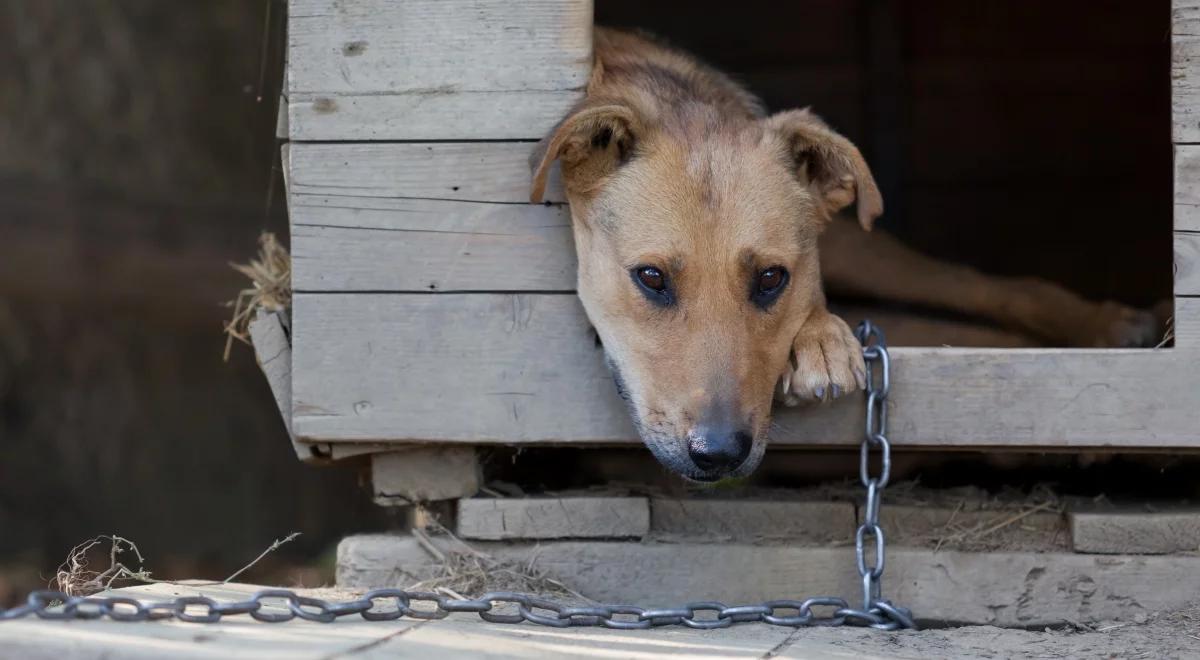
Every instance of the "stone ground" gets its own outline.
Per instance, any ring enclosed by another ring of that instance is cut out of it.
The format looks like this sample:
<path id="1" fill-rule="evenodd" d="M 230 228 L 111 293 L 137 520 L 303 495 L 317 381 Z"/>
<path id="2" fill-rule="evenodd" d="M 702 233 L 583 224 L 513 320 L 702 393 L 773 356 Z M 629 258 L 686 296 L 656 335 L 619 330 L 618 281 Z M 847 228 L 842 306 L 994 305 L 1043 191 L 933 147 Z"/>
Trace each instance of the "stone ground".
<path id="1" fill-rule="evenodd" d="M 561 630 L 528 625 L 491 624 L 464 613 L 439 621 L 368 622 L 350 617 L 329 625 L 299 621 L 280 624 L 258 623 L 246 617 L 234 617 L 217 624 L 191 624 L 178 622 L 122 623 L 104 620 L 65 622 L 22 620 L 0 623 L 0 655 L 12 658 L 78 660 L 108 658 L 282 658 L 295 659 L 374 658 L 653 658 L 665 656 L 707 658 L 910 658 L 924 660 L 939 658 L 1182 658 L 1200 658 L 1200 605 L 1183 611 L 1150 616 L 1145 623 L 1114 624 L 1089 630 L 1029 631 L 980 626 L 938 630 L 887 632 L 848 628 L 782 628 L 760 624 L 745 624 L 722 630 L 702 631 L 671 627 L 645 631 L 623 631 L 581 628 Z M 164 584 L 115 590 L 119 594 L 149 601 L 184 595 L 205 595 L 220 600 L 243 599 L 261 586 L 236 584 L 209 586 Z M 304 591 L 323 598 L 348 600 L 357 594 L 329 589 Z"/>

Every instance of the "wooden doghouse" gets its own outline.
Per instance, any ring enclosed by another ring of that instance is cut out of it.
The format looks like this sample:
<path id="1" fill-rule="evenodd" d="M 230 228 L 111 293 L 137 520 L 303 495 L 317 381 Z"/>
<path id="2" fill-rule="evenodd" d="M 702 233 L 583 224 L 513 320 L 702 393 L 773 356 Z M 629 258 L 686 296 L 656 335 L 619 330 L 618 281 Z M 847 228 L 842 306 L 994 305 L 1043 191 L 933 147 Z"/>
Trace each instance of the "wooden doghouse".
<path id="1" fill-rule="evenodd" d="M 617 396 L 573 288 L 575 266 L 568 210 L 557 187 L 545 205 L 529 205 L 529 155 L 533 146 L 580 97 L 589 74 L 593 9 L 591 0 L 401 0 L 291 0 L 288 19 L 284 163 L 290 208 L 295 298 L 291 332 L 290 395 L 282 402 L 300 452 L 335 457 L 418 447 L 443 449 L 432 461 L 443 466 L 449 451 L 466 467 L 473 448 L 485 445 L 636 445 L 639 441 Z M 1200 378 L 1200 266 L 1200 94 L 1200 2 L 1174 1 L 1171 77 L 1173 88 L 1175 292 L 1174 346 L 1153 350 L 895 348 L 891 422 L 897 444 L 923 447 L 1200 448 Z M 854 445 L 860 440 L 862 401 L 853 397 L 823 408 L 780 410 L 772 446 Z M 390 462 L 426 471 L 418 452 Z"/>
<path id="2" fill-rule="evenodd" d="M 261 316 L 250 329 L 301 459 L 371 455 L 376 500 L 396 504 L 471 496 L 479 487 L 476 451 L 485 447 L 639 447 L 573 288 L 575 269 L 569 214 L 557 183 L 545 205 L 529 205 L 530 151 L 581 96 L 589 75 L 594 8 L 589 0 L 289 0 L 286 94 L 280 124 L 291 225 L 294 301 L 292 317 Z M 1063 208 L 1118 216 L 1130 209 L 1161 210 L 1162 227 L 1140 216 L 1135 224 L 1163 246 L 1161 258 L 1133 260 L 1109 284 L 1141 269 L 1174 277 L 1173 342 L 1141 350 L 894 347 L 890 426 L 896 446 L 926 448 L 1180 451 L 1200 446 L 1200 1 L 1176 0 L 1170 10 L 1170 61 L 1165 56 L 1166 4 L 1138 30 L 1127 29 L 1132 3 L 1059 9 L 1100 36 L 1065 60 L 1039 55 L 989 75 L 988 85 L 1019 78 L 1056 105 L 1061 87 L 1123 82 L 1162 81 L 1162 115 L 1131 110 L 1160 144 L 1133 132 L 1116 141 L 1102 132 L 1082 159 L 1117 174 L 1073 189 Z M 712 588 L 733 601 L 816 589 L 848 594 L 858 585 L 849 548 L 829 545 L 851 535 L 858 513 L 852 502 L 739 502 L 641 497 L 462 500 L 458 533 L 486 544 L 495 557 L 525 557 L 532 547 L 544 549 L 552 571 L 575 576 L 592 597 L 619 600 L 694 600 Z M 1049 547 L 983 554 L 903 544 L 888 558 L 898 599 L 939 620 L 1025 626 L 1121 617 L 1180 605 L 1200 588 L 1195 556 L 1169 555 L 1196 545 L 1200 516 L 1154 521 L 1143 515 L 1093 518 L 1074 510 L 1068 543 L 1061 516 L 1041 506 L 997 519 L 986 511 L 962 512 L 960 507 L 889 506 L 887 529 L 943 529 L 965 514 L 989 532 L 1020 519 L 1052 536 Z M 896 35 L 887 29 L 902 7 L 911 25 L 926 26 L 928 17 L 974 11 L 975 3 L 814 2 L 800 11 L 833 21 L 809 30 L 850 58 L 856 48 L 839 42 L 865 11 L 863 40 L 883 50 L 866 52 L 873 87 L 894 84 Z M 780 410 L 771 440 L 774 448 L 856 447 L 862 434 L 863 400 L 850 397 L 822 407 Z M 391 584 L 431 561 L 407 536 L 348 538 L 339 551 L 339 584 L 363 587 Z M 745 10 L 734 23 L 710 21 L 711 43 L 745 43 L 759 60 L 771 38 L 789 52 L 759 76 L 760 87 L 788 88 L 796 83 L 788 22 L 805 15 L 764 18 Z M 1028 154 L 1012 135 L 988 135 L 985 163 L 968 149 L 956 165 L 972 176 Z M 669 7 L 612 0 L 595 8 L 610 21 L 617 6 L 665 26 L 675 20 Z M 888 167 L 896 154 L 874 144 L 880 184 L 900 197 L 908 186 Z M 817 92 L 857 81 L 838 63 L 807 74 Z M 1047 158 L 1033 169 L 1038 181 L 1071 187 L 1072 169 Z M 856 134 L 881 133 L 902 110 L 893 95 Z M 1141 188 L 1126 188 L 1121 202 L 1108 193 L 1134 169 L 1162 196 L 1144 202 Z M 936 81 L 954 75 L 974 86 L 977 63 L 965 60 L 927 70 Z M 1167 262 L 1168 163 L 1174 142 L 1173 272 Z M 1001 219 L 1036 197 L 989 201 L 985 211 Z M 948 223 L 947 199 L 987 195 L 972 188 L 921 208 Z M 1091 144 L 1090 128 L 1054 145 L 1059 155 Z M 1127 57 L 1125 34 L 1137 31 L 1149 47 L 1136 58 Z M 990 32 L 993 21 L 981 20 L 972 36 L 945 30 L 960 45 Z M 1011 32 L 1031 28 L 1030 16 L 1004 17 Z M 1047 107 L 1021 110 L 1027 127 L 1041 121 Z M 712 545 L 711 532 L 728 527 L 733 544 Z M 1131 161 L 1161 155 L 1162 171 Z M 773 20 L 772 36 L 755 33 L 758 20 Z M 1129 240 L 1127 223 L 1112 235 L 1116 245 Z M 1126 553 L 1100 560 L 1076 552 Z M 747 542 L 765 531 L 777 544 Z M 824 107 L 854 94 L 826 94 Z M 637 543 L 666 535 L 676 544 Z M 624 570 L 635 554 L 639 571 Z M 1055 261 L 1060 274 L 1076 266 Z"/>

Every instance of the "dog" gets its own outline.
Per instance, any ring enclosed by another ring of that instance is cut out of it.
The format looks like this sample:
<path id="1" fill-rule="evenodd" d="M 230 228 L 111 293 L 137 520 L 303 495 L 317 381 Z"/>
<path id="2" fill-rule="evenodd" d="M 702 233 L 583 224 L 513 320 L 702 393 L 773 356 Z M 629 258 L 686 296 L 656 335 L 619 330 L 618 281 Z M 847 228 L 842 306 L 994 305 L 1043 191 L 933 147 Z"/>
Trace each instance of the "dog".
<path id="1" fill-rule="evenodd" d="M 1152 314 L 1113 303 L 1093 303 L 1047 281 L 990 277 L 967 267 L 928 259 L 871 227 L 884 210 L 880 192 L 859 149 L 806 108 L 768 115 L 760 101 L 728 76 L 644 34 L 597 28 L 594 34 L 594 64 L 584 99 L 540 142 L 532 158 L 532 202 L 542 201 L 551 165 L 559 162 L 570 210 L 578 264 L 578 294 L 601 343 L 618 390 L 644 443 L 665 467 L 691 481 L 708 482 L 751 474 L 764 456 L 774 399 L 787 405 L 828 400 L 864 388 L 866 374 L 860 345 L 846 323 L 827 309 L 824 282 L 831 291 L 947 309 L 992 320 L 1050 339 L 1092 346 L 1146 345 L 1158 339 L 1158 321 Z"/>

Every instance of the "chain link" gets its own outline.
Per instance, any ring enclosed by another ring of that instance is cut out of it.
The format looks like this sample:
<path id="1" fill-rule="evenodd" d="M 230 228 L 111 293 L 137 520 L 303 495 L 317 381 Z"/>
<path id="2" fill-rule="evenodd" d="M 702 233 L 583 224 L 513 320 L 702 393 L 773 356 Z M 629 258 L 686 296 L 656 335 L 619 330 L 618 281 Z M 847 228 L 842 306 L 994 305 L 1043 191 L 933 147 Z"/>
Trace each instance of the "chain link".
<path id="1" fill-rule="evenodd" d="M 205 596 L 183 596 L 170 601 L 143 603 L 130 597 L 73 597 L 59 591 L 37 591 L 30 594 L 27 604 L 0 612 L 0 622 L 31 616 L 46 620 L 95 619 L 107 616 L 116 621 L 142 621 L 174 618 L 189 623 L 215 623 L 227 616 L 250 614 L 258 622 L 281 623 L 297 618 L 324 623 L 355 614 L 369 621 L 386 621 L 406 617 L 416 619 L 442 619 L 456 612 L 474 612 L 487 622 L 513 624 L 526 622 L 549 627 L 601 627 L 630 630 L 679 625 L 699 629 L 725 628 L 740 623 L 758 622 L 787 627 L 813 626 L 864 625 L 890 630 L 915 627 L 909 612 L 878 600 L 870 610 L 855 610 L 845 599 L 826 597 L 803 600 L 775 600 L 756 605 L 728 606 L 719 602 L 694 602 L 672 609 L 649 609 L 628 605 L 570 606 L 560 602 L 515 592 L 492 592 L 475 599 L 454 599 L 434 594 L 387 589 L 373 591 L 354 601 L 334 602 L 303 596 L 287 590 L 269 589 L 254 593 L 249 600 L 225 605 Z M 287 604 L 278 612 L 262 611 L 281 599 Z M 429 602 L 431 607 L 413 607 L 413 602 Z"/>
<path id="2" fill-rule="evenodd" d="M 866 490 L 863 520 L 855 533 L 855 558 L 862 585 L 862 607 L 856 610 L 843 598 L 820 597 L 803 600 L 771 600 L 758 605 L 727 606 L 719 602 L 693 602 L 677 608 L 646 609 L 630 605 L 598 605 L 574 606 L 541 597 L 511 592 L 491 592 L 474 599 L 455 599 L 436 593 L 387 588 L 370 591 L 355 601 L 332 602 L 281 589 L 262 589 L 244 601 L 221 603 L 205 596 L 184 596 L 168 601 L 144 603 L 126 596 L 79 597 L 56 591 L 34 591 L 25 604 L 0 612 L 0 622 L 32 616 L 52 620 L 109 618 L 120 622 L 171 619 L 196 623 L 214 623 L 226 616 L 249 615 L 259 622 L 278 623 L 299 619 L 327 623 L 355 614 L 368 621 L 387 621 L 406 617 L 416 619 L 442 619 L 453 613 L 475 613 L 486 622 L 515 624 L 524 622 L 551 627 L 601 627 L 630 630 L 679 625 L 699 629 L 725 628 L 738 623 L 758 622 L 787 627 L 857 625 L 886 630 L 917 628 L 911 612 L 881 597 L 886 545 L 879 523 L 881 496 L 889 480 L 891 461 L 887 430 L 887 401 L 890 390 L 890 364 L 883 331 L 866 320 L 856 330 L 865 358 L 867 402 L 865 434 L 860 453 L 860 478 Z M 879 472 L 871 474 L 871 457 L 878 453 Z M 873 562 L 868 563 L 868 547 L 874 546 Z"/>

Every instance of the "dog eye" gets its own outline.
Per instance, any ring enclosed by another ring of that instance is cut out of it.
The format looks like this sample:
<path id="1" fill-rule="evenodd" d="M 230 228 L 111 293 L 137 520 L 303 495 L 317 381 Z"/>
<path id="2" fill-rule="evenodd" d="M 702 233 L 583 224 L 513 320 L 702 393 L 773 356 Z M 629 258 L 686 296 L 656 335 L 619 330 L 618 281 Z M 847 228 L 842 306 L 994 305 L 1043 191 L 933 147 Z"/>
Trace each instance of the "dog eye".
<path id="1" fill-rule="evenodd" d="M 760 272 L 759 277 L 758 288 L 760 293 L 764 293 L 772 291 L 778 288 L 783 284 L 784 272 L 781 268 L 770 268 Z"/>
<path id="2" fill-rule="evenodd" d="M 636 275 L 640 283 L 645 287 L 656 292 L 661 292 L 665 290 L 666 286 L 665 277 L 661 271 L 653 267 L 641 267 L 636 270 Z"/>
<path id="3" fill-rule="evenodd" d="M 631 270 L 631 274 L 635 282 L 649 301 L 657 305 L 665 307 L 671 305 L 674 301 L 668 277 L 661 269 L 651 266 L 638 266 Z"/>
<path id="4" fill-rule="evenodd" d="M 781 266 L 773 266 L 759 272 L 753 284 L 751 295 L 752 302 L 763 309 L 769 307 L 778 297 L 788 282 L 788 271 Z"/>

